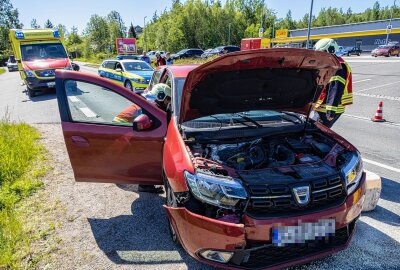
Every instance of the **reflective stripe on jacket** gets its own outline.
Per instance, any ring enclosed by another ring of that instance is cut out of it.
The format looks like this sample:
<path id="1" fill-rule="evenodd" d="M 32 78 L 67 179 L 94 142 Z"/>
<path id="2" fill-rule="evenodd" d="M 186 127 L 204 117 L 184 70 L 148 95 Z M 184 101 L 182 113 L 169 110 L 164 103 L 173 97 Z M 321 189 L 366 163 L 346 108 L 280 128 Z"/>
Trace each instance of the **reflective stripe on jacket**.
<path id="1" fill-rule="evenodd" d="M 323 90 L 319 98 L 316 103 L 316 111 L 326 113 L 327 111 L 331 111 L 340 114 L 344 112 L 346 105 L 350 105 L 353 103 L 352 82 L 352 74 L 351 69 L 347 63 L 340 57 L 337 58 L 342 65 L 342 69 L 338 71 L 334 76 L 332 76 L 327 86 Z"/>

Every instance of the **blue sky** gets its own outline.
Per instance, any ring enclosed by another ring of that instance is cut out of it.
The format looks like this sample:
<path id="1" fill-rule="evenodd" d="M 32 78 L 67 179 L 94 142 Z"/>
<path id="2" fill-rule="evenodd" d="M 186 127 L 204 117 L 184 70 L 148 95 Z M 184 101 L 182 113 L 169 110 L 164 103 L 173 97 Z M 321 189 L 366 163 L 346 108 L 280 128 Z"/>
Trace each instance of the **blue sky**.
<path id="1" fill-rule="evenodd" d="M 94 0 L 70 0 L 66 1 L 46 0 L 35 1 L 19 0 L 10 0 L 14 7 L 19 9 L 20 15 L 20 19 L 25 27 L 30 27 L 30 23 L 33 18 L 37 19 L 38 23 L 42 26 L 48 18 L 54 24 L 63 23 L 69 31 L 73 25 L 77 26 L 80 33 L 86 26 L 91 14 L 106 15 L 112 10 L 118 11 L 127 25 L 131 22 L 135 25 L 143 25 L 143 20 L 144 16 L 151 18 L 155 10 L 159 12 L 170 7 L 172 1 L 168 0 L 148 0 L 144 1 L 136 0 L 118 0 L 114 1 Z M 276 11 L 278 18 L 285 17 L 289 9 L 291 9 L 293 19 L 303 18 L 304 14 L 309 12 L 311 0 L 265 0 L 266 5 Z M 375 0 L 314 0 L 314 15 L 322 8 L 331 6 L 346 10 L 350 7 L 355 12 L 359 12 L 373 6 Z M 380 6 L 392 6 L 393 0 L 379 0 Z"/>

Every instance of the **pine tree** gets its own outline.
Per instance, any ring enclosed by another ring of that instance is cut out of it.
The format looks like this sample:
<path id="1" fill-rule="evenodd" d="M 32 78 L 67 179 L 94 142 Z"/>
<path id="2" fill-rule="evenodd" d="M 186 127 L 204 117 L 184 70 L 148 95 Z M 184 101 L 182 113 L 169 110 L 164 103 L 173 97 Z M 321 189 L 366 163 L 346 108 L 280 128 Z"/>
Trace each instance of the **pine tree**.
<path id="1" fill-rule="evenodd" d="M 137 38 L 137 34 L 136 33 L 135 28 L 132 23 L 131 24 L 128 31 L 128 37 L 131 38 Z"/>
<path id="2" fill-rule="evenodd" d="M 54 27 L 51 21 L 48 19 L 44 24 L 44 28 L 53 28 Z"/>

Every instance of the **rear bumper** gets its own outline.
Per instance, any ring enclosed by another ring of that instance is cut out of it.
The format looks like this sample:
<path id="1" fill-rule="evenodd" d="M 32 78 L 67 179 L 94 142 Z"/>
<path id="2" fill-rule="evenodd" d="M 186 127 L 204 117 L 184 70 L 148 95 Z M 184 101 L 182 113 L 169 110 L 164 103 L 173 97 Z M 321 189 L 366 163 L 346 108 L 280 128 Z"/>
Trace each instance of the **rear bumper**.
<path id="1" fill-rule="evenodd" d="M 25 80 L 28 87 L 33 90 L 38 90 L 51 88 L 55 88 L 55 79 L 54 77 L 49 79 L 43 80 L 42 79 L 26 77 Z"/>
<path id="2" fill-rule="evenodd" d="M 285 218 L 255 219 L 244 215 L 242 224 L 235 224 L 216 220 L 193 213 L 184 208 L 172 208 L 164 206 L 183 246 L 190 255 L 202 262 L 223 268 L 250 269 L 278 269 L 308 262 L 334 253 L 346 248 L 351 239 L 356 221 L 361 213 L 365 196 L 365 173 L 359 187 L 341 206 L 331 209 L 315 213 Z M 272 245 L 272 228 L 278 226 L 285 226 L 296 225 L 300 222 L 316 222 L 321 219 L 329 219 L 336 219 L 336 237 L 328 243 L 299 246 L 279 247 Z M 205 249 L 233 251 L 234 255 L 228 264 L 215 263 L 200 257 L 199 252 Z"/>

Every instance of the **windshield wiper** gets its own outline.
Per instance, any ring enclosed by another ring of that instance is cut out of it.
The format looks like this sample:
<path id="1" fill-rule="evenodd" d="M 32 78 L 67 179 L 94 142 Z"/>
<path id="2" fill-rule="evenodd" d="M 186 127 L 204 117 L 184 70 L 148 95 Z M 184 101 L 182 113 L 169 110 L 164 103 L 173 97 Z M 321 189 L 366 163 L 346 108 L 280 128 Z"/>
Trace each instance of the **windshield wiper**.
<path id="1" fill-rule="evenodd" d="M 304 122 L 302 118 L 298 115 L 296 113 L 288 112 L 280 112 L 284 115 L 279 116 L 283 119 L 296 124 L 298 123 L 302 123 Z M 296 120 L 292 119 L 295 118 Z M 287 117 L 288 116 L 290 117 Z"/>
<path id="2" fill-rule="evenodd" d="M 243 119 L 254 124 L 257 128 L 261 128 L 264 127 L 253 119 L 240 113 L 236 113 L 233 115 L 237 115 L 239 116 Z"/>

